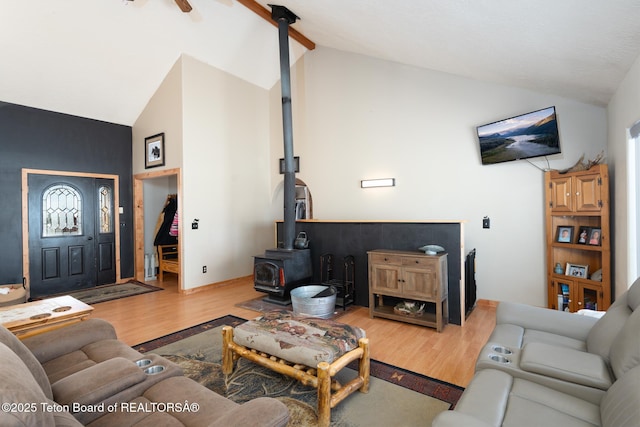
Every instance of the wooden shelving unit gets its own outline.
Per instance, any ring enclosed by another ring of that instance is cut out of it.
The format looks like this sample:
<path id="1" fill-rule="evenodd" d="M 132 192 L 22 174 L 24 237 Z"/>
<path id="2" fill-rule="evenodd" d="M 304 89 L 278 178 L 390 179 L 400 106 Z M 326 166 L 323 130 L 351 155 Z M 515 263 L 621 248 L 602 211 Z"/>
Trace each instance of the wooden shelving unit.
<path id="1" fill-rule="evenodd" d="M 545 205 L 546 219 L 548 308 L 574 312 L 583 309 L 606 310 L 611 303 L 611 280 L 609 179 L 607 165 L 602 164 L 594 166 L 587 170 L 562 174 L 557 171 L 545 172 Z M 559 238 L 560 233 L 566 229 L 571 230 L 570 236 L 566 239 Z M 599 232 L 599 240 L 591 242 L 591 237 Z M 562 272 L 554 271 L 559 263 Z M 587 232 L 581 238 L 581 231 Z"/>

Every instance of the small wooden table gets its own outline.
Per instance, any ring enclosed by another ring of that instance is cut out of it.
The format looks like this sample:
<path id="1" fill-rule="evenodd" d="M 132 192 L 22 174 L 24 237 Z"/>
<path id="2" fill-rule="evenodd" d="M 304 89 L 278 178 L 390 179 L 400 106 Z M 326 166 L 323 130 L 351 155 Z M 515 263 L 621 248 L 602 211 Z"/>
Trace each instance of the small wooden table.
<path id="1" fill-rule="evenodd" d="M 28 303 L 4 307 L 0 307 L 0 323 L 21 339 L 78 322 L 87 318 L 93 310 L 92 307 L 68 295 L 59 297 L 35 301 Z"/>

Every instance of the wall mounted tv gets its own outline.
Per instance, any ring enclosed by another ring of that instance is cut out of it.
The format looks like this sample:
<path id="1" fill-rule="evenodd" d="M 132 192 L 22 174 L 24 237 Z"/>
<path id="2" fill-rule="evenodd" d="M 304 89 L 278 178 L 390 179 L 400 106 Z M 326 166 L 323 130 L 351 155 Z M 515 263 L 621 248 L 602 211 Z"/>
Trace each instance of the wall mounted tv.
<path id="1" fill-rule="evenodd" d="M 560 153 L 559 137 L 555 107 L 554 106 L 480 126 L 476 127 L 479 141 L 482 164 L 485 165 L 556 154 Z"/>

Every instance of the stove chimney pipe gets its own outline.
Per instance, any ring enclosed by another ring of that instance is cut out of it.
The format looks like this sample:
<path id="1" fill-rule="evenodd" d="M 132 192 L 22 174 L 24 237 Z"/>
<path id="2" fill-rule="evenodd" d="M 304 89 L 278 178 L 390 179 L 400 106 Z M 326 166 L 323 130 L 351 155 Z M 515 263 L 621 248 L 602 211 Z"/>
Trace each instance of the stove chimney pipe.
<path id="1" fill-rule="evenodd" d="M 269 5 L 272 9 L 272 19 L 278 23 L 280 56 L 281 83 L 284 149 L 284 212 L 283 235 L 283 248 L 287 250 L 293 250 L 295 237 L 295 171 L 293 151 L 293 139 L 292 116 L 290 72 L 289 47 L 289 25 L 294 23 L 298 17 L 285 7 L 276 5 Z"/>

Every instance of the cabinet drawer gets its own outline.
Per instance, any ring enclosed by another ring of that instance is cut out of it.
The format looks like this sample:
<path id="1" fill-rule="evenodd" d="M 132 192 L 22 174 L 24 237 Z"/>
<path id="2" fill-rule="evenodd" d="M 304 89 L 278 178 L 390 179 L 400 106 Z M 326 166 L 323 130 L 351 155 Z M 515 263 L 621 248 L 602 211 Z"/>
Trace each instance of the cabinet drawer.
<path id="1" fill-rule="evenodd" d="M 403 257 L 402 260 L 402 265 L 409 267 L 434 267 L 437 261 L 431 258 L 417 257 L 414 258 L 410 257 Z"/>
<path id="2" fill-rule="evenodd" d="M 370 254 L 370 262 L 373 264 L 377 264 L 398 265 L 398 266 L 402 265 L 402 257 L 397 255 L 381 254 Z"/>

